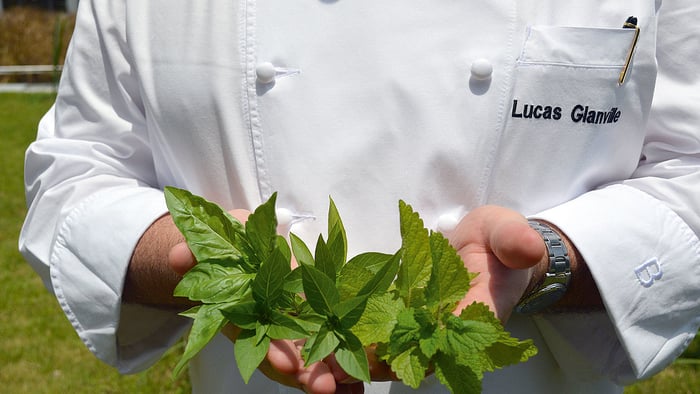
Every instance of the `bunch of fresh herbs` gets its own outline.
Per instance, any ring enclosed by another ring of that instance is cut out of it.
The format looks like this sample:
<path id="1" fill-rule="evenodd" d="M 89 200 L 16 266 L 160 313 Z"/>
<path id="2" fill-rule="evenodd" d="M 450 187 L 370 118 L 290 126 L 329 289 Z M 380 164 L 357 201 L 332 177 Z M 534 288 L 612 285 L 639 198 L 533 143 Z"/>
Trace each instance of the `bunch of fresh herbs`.
<path id="1" fill-rule="evenodd" d="M 349 375 L 366 382 L 371 380 L 365 348 L 373 346 L 377 354 L 405 384 L 417 388 L 427 375 L 434 372 L 438 379 L 454 393 L 480 393 L 482 373 L 525 360 L 537 353 L 531 340 L 520 341 L 512 337 L 484 304 L 474 303 L 455 315 L 455 308 L 468 291 L 474 275 L 468 272 L 458 254 L 442 234 L 426 229 L 419 215 L 406 203 L 399 201 L 401 248 L 394 254 L 366 252 L 349 259 L 346 232 L 335 204 L 330 200 L 327 239 L 319 234 L 313 254 L 301 239 L 292 233 L 288 241 L 276 232 L 275 195 L 255 210 L 244 225 L 217 205 L 185 190 L 169 187 L 165 191 L 166 201 L 175 223 L 183 234 L 198 263 L 183 278 L 173 293 L 201 304 L 182 314 L 194 319 L 184 354 L 175 369 L 175 375 L 228 323 L 241 329 L 233 347 L 240 372 L 246 383 L 267 353 L 271 339 L 306 339 L 301 353 L 307 365 L 322 360 L 331 354 Z M 292 269 L 292 254 L 299 265 Z"/>

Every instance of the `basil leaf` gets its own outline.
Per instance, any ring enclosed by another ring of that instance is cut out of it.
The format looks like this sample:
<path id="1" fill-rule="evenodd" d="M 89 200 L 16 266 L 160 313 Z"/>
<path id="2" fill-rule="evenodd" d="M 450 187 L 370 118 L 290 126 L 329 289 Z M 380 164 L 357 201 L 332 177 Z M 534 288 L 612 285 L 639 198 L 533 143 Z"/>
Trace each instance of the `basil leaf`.
<path id="1" fill-rule="evenodd" d="M 348 329 L 355 325 L 362 315 L 367 304 L 368 296 L 357 296 L 344 301 L 340 302 L 333 306 L 332 310 L 334 315 L 339 319 L 341 327 Z"/>
<path id="2" fill-rule="evenodd" d="M 334 332 L 330 331 L 325 325 L 320 327 L 319 331 L 310 337 L 305 344 L 303 351 L 305 362 L 305 366 L 308 366 L 314 363 L 322 360 L 335 351 L 340 344 L 340 341 Z"/>
<path id="3" fill-rule="evenodd" d="M 336 269 L 338 271 L 347 260 L 347 237 L 345 229 L 336 206 L 332 198 L 330 197 L 328 217 L 328 246 L 332 254 Z"/>
<path id="4" fill-rule="evenodd" d="M 175 224 L 184 236 L 197 262 L 211 259 L 240 261 L 244 258 L 241 252 L 234 244 L 234 240 L 244 234 L 243 225 L 215 203 L 210 202 L 185 190 L 167 186 L 164 191 L 167 205 Z"/>
<path id="5" fill-rule="evenodd" d="M 300 339 L 308 337 L 310 334 L 294 317 L 286 315 L 277 311 L 270 311 L 269 319 L 271 324 L 268 330 L 267 335 L 272 339 Z"/>
<path id="6" fill-rule="evenodd" d="M 201 301 L 205 303 L 216 303 L 237 301 L 245 298 L 249 293 L 251 283 L 255 275 L 246 273 L 237 267 L 228 267 L 217 264 L 205 263 L 200 262 L 187 272 L 175 288 L 174 292 L 174 296 L 185 297 L 195 301 Z"/>
<path id="7" fill-rule="evenodd" d="M 226 320 L 219 310 L 217 305 L 201 305 L 197 310 L 193 324 L 188 337 L 184 352 L 173 372 L 174 376 L 178 376 L 187 364 L 221 329 L 225 325 Z"/>
<path id="8" fill-rule="evenodd" d="M 255 330 L 243 330 L 239 335 L 234 345 L 234 354 L 239 371 L 245 383 L 248 383 L 252 375 L 264 359 L 269 349 L 270 341 L 269 337 L 264 337 L 262 341 L 258 342 Z"/>
<path id="9" fill-rule="evenodd" d="M 334 259 L 331 251 L 322 236 L 319 236 L 316 244 L 315 255 L 315 267 L 322 272 L 329 278 L 333 281 L 335 287 L 337 276 L 337 271 Z"/>
<path id="10" fill-rule="evenodd" d="M 336 360 L 345 372 L 357 379 L 367 382 L 371 380 L 367 355 L 363 346 L 359 339 L 349 331 L 343 332 L 344 341 L 343 345 L 336 350 L 335 355 Z"/>
<path id="11" fill-rule="evenodd" d="M 373 294 L 384 292 L 389 288 L 392 282 L 395 277 L 400 264 L 400 254 L 398 253 L 389 258 L 379 270 L 375 274 L 358 292 L 358 296 L 370 296 Z"/>
<path id="12" fill-rule="evenodd" d="M 328 277 L 325 273 L 311 266 L 301 265 L 303 286 L 307 301 L 314 311 L 322 315 L 328 316 L 332 316 L 333 307 L 338 303 L 340 297 L 338 291 L 335 286 L 335 282 Z"/>
<path id="13" fill-rule="evenodd" d="M 220 312 L 229 322 L 238 327 L 245 329 L 255 329 L 260 315 L 258 311 L 258 306 L 253 300 L 248 302 L 243 302 L 231 304 L 221 308 Z"/>
<path id="14" fill-rule="evenodd" d="M 393 255 L 375 252 L 366 252 L 358 255 L 352 258 L 343 266 L 338 275 L 337 282 L 337 286 L 342 299 L 346 299 L 358 295 L 363 286 L 365 286 L 386 263 Z M 392 276 L 388 280 L 387 289 L 394 278 Z"/>
<path id="15" fill-rule="evenodd" d="M 314 258 L 307 246 L 299 237 L 292 233 L 290 233 L 290 239 L 292 250 L 298 264 L 301 265 L 306 265 L 315 266 Z"/>
<path id="16" fill-rule="evenodd" d="M 256 301 L 269 307 L 278 305 L 280 298 L 282 294 L 286 276 L 290 273 L 290 267 L 289 262 L 278 249 L 275 249 L 262 264 L 258 273 L 255 278 L 252 285 L 253 297 Z"/>
<path id="17" fill-rule="evenodd" d="M 275 212 L 275 206 L 277 193 L 273 193 L 273 195 L 264 203 L 256 208 L 254 212 L 250 214 L 245 225 L 245 230 L 247 238 L 256 258 L 257 263 L 261 263 L 266 260 L 274 248 L 277 239 L 277 235 L 276 231 L 277 223 Z"/>

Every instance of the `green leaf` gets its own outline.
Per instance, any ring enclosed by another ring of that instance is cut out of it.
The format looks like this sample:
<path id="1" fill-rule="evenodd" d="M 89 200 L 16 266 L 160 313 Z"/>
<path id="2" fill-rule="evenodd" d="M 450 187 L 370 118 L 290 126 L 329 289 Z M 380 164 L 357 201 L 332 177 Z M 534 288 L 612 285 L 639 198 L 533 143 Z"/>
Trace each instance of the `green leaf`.
<path id="1" fill-rule="evenodd" d="M 509 365 L 524 361 L 536 355 L 538 351 L 531 340 L 527 340 L 521 341 L 513 337 L 507 332 L 503 330 L 500 322 L 486 305 L 482 303 L 473 303 L 461 311 L 460 318 L 463 320 L 475 320 L 489 323 L 500 329 L 500 333 L 498 341 L 486 348 L 480 355 L 480 363 L 482 371 L 491 371 Z"/>
<path id="2" fill-rule="evenodd" d="M 174 295 L 180 297 L 185 297 L 195 301 L 201 301 L 205 303 L 216 303 L 237 301 L 246 298 L 250 293 L 250 285 L 255 275 L 246 273 L 240 267 L 229 267 L 216 264 L 200 262 L 187 272 L 175 288 Z"/>
<path id="3" fill-rule="evenodd" d="M 362 344 L 358 338 L 350 332 L 348 331 L 343 333 L 344 341 L 341 347 L 336 350 L 335 355 L 336 360 L 345 372 L 357 379 L 367 382 L 371 379 L 369 370 L 369 366 L 366 352 Z"/>
<path id="4" fill-rule="evenodd" d="M 434 232 L 430 236 L 430 247 L 432 258 L 432 272 L 425 293 L 427 304 L 433 307 L 438 316 L 445 311 L 453 311 L 456 303 L 463 299 L 470 286 L 470 280 L 468 272 L 462 260 L 453 247 L 449 244 L 448 240 L 439 233 Z"/>
<path id="5" fill-rule="evenodd" d="M 415 315 L 416 311 L 410 308 L 408 309 L 402 309 L 397 315 L 397 321 L 393 330 L 390 336 L 389 346 L 390 354 L 397 355 L 416 345 L 421 336 L 421 326 L 416 320 Z"/>
<path id="6" fill-rule="evenodd" d="M 329 278 L 333 281 L 335 287 L 337 276 L 337 271 L 334 259 L 331 251 L 322 236 L 319 236 L 316 244 L 315 255 L 315 267 L 322 272 Z"/>
<path id="7" fill-rule="evenodd" d="M 310 266 L 302 265 L 302 278 L 304 290 L 308 302 L 314 311 L 322 315 L 331 316 L 333 308 L 339 301 L 340 297 L 338 291 L 335 286 L 335 282 L 329 278 L 326 274 L 315 268 Z"/>
<path id="8" fill-rule="evenodd" d="M 368 296 L 357 296 L 337 303 L 332 309 L 333 314 L 340 320 L 341 327 L 348 329 L 352 328 L 361 317 L 367 304 Z"/>
<path id="9" fill-rule="evenodd" d="M 167 205 L 175 224 L 184 236 L 196 260 L 201 261 L 213 259 L 218 260 L 230 260 L 239 261 L 243 260 L 243 256 L 235 244 L 235 240 L 244 236 L 244 229 L 242 224 L 216 204 L 208 201 L 201 197 L 194 195 L 188 191 L 171 187 L 166 187 L 164 192 Z"/>
<path id="10" fill-rule="evenodd" d="M 531 340 L 520 341 L 504 332 L 497 342 L 486 348 L 484 352 L 480 354 L 481 358 L 479 363 L 481 371 L 492 371 L 513 364 L 526 361 L 530 358 L 536 355 L 538 351 Z"/>
<path id="11" fill-rule="evenodd" d="M 320 327 L 319 331 L 308 339 L 303 349 L 302 353 L 304 354 L 305 366 L 308 366 L 314 363 L 322 360 L 335 351 L 340 344 L 340 341 L 334 332 L 330 330 L 325 325 Z"/>
<path id="12" fill-rule="evenodd" d="M 275 206 L 277 193 L 273 193 L 273 195 L 264 203 L 257 207 L 253 213 L 251 213 L 246 222 L 245 229 L 248 241 L 256 257 L 257 263 L 261 263 L 265 261 L 274 248 L 277 238 L 277 231 L 276 233 L 277 222 L 275 212 Z"/>
<path id="13" fill-rule="evenodd" d="M 347 261 L 347 235 L 339 213 L 335 204 L 331 197 L 329 202 L 328 223 L 328 244 L 329 248 L 332 252 L 337 270 Z"/>
<path id="14" fill-rule="evenodd" d="M 414 212 L 411 206 L 400 200 L 399 206 L 402 243 L 401 254 L 402 252 L 402 260 L 396 280 L 396 285 L 407 306 L 414 305 L 414 298 L 419 298 L 415 291 L 426 286 L 430 276 L 431 270 L 431 259 L 429 238 L 429 234 L 418 214 Z"/>
<path id="15" fill-rule="evenodd" d="M 397 315 L 405 308 L 403 302 L 389 293 L 386 293 L 379 296 L 370 297 L 363 313 L 359 321 L 352 327 L 352 331 L 361 341 L 366 346 L 372 344 L 389 342 L 391 333 L 397 321 Z"/>
<path id="16" fill-rule="evenodd" d="M 358 296 L 369 296 L 387 291 L 396 275 L 400 264 L 400 254 L 398 253 L 389 258 L 374 275 L 357 293 Z"/>
<path id="17" fill-rule="evenodd" d="M 501 330 L 491 324 L 479 321 L 471 320 L 465 321 L 456 316 L 449 314 L 446 318 L 446 346 L 440 350 L 446 354 L 456 357 L 462 354 L 471 354 L 479 352 L 490 346 L 499 339 Z"/>
<path id="18" fill-rule="evenodd" d="M 363 253 L 352 258 L 342 267 L 338 275 L 337 282 L 337 286 L 340 296 L 344 300 L 356 296 L 365 284 L 370 281 L 380 267 L 376 267 L 377 263 L 385 264 L 391 255 L 380 253 L 368 252 L 370 253 Z M 373 272 L 372 268 L 377 268 Z"/>
<path id="19" fill-rule="evenodd" d="M 457 364 L 454 358 L 440 353 L 438 353 L 434 360 L 435 374 L 442 384 L 446 386 L 453 394 L 474 394 L 481 393 L 482 388 L 480 378 L 468 367 Z"/>
<path id="20" fill-rule="evenodd" d="M 270 341 L 269 337 L 264 337 L 262 341 L 258 342 L 255 330 L 243 330 L 239 335 L 234 345 L 234 353 L 239 371 L 245 383 L 248 383 L 253 373 L 264 359 L 269 349 Z"/>
<path id="21" fill-rule="evenodd" d="M 221 308 L 220 312 L 229 322 L 238 327 L 245 329 L 255 329 L 260 316 L 257 303 L 253 301 L 248 301 L 250 302 L 235 303 Z"/>
<path id="22" fill-rule="evenodd" d="M 290 239 L 292 250 L 298 264 L 303 265 L 315 266 L 315 262 L 313 256 L 310 251 L 308 247 L 299 237 L 292 233 L 290 233 Z"/>
<path id="23" fill-rule="evenodd" d="M 301 267 L 297 267 L 289 273 L 286 277 L 283 289 L 288 292 L 297 294 L 299 293 L 303 293 L 303 287 Z"/>
<path id="24" fill-rule="evenodd" d="M 254 280 L 252 286 L 253 296 L 256 301 L 270 307 L 278 305 L 280 297 L 282 295 L 286 277 L 291 271 L 289 262 L 278 249 L 275 249 L 262 264 L 259 271 Z"/>
<path id="25" fill-rule="evenodd" d="M 415 389 L 419 387 L 421 383 L 424 379 L 428 370 L 429 361 L 416 346 L 412 346 L 396 356 L 391 361 L 391 368 L 402 381 L 407 385 Z"/>
<path id="26" fill-rule="evenodd" d="M 309 333 L 296 318 L 276 311 L 271 311 L 269 317 L 270 325 L 267 334 L 271 339 L 300 339 L 308 337 Z"/>
<path id="27" fill-rule="evenodd" d="M 219 310 L 217 305 L 202 305 L 197 308 L 195 318 L 187 340 L 186 346 L 182 356 L 175 368 L 173 372 L 174 376 L 178 376 L 182 370 L 192 358 L 198 354 L 201 349 L 219 332 L 224 325 L 226 320 Z"/>

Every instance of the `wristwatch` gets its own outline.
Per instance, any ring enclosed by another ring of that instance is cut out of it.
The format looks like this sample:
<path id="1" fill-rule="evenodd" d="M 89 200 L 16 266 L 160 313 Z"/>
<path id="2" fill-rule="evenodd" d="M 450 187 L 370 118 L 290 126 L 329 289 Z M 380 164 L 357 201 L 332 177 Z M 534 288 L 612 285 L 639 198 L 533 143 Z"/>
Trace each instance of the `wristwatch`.
<path id="1" fill-rule="evenodd" d="M 566 247 L 560 235 L 548 225 L 537 221 L 532 220 L 527 223 L 542 236 L 544 241 L 549 258 L 549 266 L 542 281 L 530 292 L 523 296 L 515 308 L 515 311 L 522 314 L 533 314 L 541 311 L 552 305 L 562 298 L 566 292 L 571 278 L 570 263 L 569 255 Z"/>

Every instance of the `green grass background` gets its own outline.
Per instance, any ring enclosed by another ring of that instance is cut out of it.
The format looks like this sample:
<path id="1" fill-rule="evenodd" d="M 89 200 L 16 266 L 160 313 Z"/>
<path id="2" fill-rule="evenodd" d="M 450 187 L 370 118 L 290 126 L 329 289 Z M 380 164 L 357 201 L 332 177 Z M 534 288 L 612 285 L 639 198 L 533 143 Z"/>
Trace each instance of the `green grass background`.
<path id="1" fill-rule="evenodd" d="M 53 94 L 22 94 L 0 93 L 0 209 L 0 392 L 7 393 L 185 393 L 191 390 L 185 374 L 173 382 L 170 372 L 176 363 L 182 349 L 176 346 L 159 362 L 148 370 L 137 375 L 123 376 L 97 360 L 82 344 L 58 306 L 55 298 L 45 290 L 39 278 L 23 260 L 17 249 L 17 240 L 22 221 L 26 211 L 23 190 L 23 157 L 25 149 L 35 137 L 38 120 L 53 102 Z M 700 393 L 700 340 L 696 339 L 682 359 L 651 379 L 626 388 L 625 394 L 652 393 Z"/>

